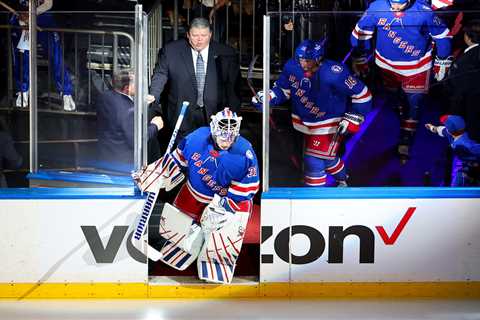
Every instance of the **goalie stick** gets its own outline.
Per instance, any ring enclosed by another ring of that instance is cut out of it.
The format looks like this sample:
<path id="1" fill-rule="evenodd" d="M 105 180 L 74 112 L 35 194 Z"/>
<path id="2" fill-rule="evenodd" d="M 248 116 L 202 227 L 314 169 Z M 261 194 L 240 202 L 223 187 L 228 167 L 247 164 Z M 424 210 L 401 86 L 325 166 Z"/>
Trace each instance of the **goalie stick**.
<path id="1" fill-rule="evenodd" d="M 144 233 L 152 212 L 162 184 L 158 182 L 158 189 L 152 192 L 147 192 L 147 197 L 143 206 L 141 214 L 138 222 L 134 221 L 135 226 L 134 233 L 131 240 L 133 246 L 142 252 L 145 247 L 146 249 L 146 256 L 150 259 L 156 262 L 162 257 L 162 254 L 157 250 L 148 244 L 148 240 L 143 237 Z M 167 156 L 171 151 L 175 142 L 175 140 L 186 112 L 189 102 L 184 101 L 173 132 L 166 150 L 163 157 Z"/>

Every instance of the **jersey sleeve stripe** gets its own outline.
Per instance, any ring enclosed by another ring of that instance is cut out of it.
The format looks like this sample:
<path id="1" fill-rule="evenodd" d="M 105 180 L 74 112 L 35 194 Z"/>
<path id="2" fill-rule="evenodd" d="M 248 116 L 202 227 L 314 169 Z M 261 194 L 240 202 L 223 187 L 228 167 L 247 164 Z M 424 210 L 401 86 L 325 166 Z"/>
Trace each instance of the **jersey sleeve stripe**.
<path id="1" fill-rule="evenodd" d="M 440 39 L 448 38 L 452 38 L 452 34 L 451 36 L 450 31 L 448 28 L 444 28 L 446 29 L 441 33 L 436 35 L 430 34 L 432 38 L 437 40 Z"/>

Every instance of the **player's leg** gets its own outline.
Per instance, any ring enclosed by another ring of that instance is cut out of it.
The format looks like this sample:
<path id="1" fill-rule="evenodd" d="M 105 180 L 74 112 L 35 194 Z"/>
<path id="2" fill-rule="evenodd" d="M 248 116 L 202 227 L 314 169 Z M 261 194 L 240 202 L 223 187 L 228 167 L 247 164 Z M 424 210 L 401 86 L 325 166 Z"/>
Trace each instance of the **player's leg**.
<path id="1" fill-rule="evenodd" d="M 325 186 L 326 182 L 325 160 L 309 155 L 305 155 L 304 160 L 304 182 L 306 186 L 316 187 L 321 186 Z"/>
<path id="2" fill-rule="evenodd" d="M 64 110 L 69 111 L 74 111 L 76 108 L 75 102 L 73 101 L 72 94 L 73 88 L 72 81 L 63 57 L 62 48 L 60 37 L 58 32 L 41 32 L 38 34 L 43 34 L 41 37 L 42 41 L 49 46 L 50 60 L 52 66 L 53 64 L 53 73 L 56 87 L 57 91 L 61 93 L 63 97 Z"/>
<path id="3" fill-rule="evenodd" d="M 329 160 L 324 160 L 326 169 L 325 170 L 328 174 L 332 175 L 335 179 L 338 187 L 346 187 L 348 186 L 347 182 L 347 178 L 346 169 L 343 160 L 339 158 L 335 158 L 337 159 Z"/>
<path id="4" fill-rule="evenodd" d="M 398 150 L 401 161 L 404 163 L 409 159 L 410 154 L 410 150 L 418 125 L 419 116 L 421 105 L 427 92 L 430 74 L 429 71 L 427 71 L 408 77 L 403 77 L 402 88 L 406 97 L 408 108 L 404 114 L 404 116 L 401 120 L 400 141 Z"/>
<path id="5" fill-rule="evenodd" d="M 236 265 L 241 249 L 249 216 L 252 210 L 253 205 L 251 200 L 243 201 L 236 204 L 236 209 L 235 213 L 227 212 L 221 204 L 220 197 L 216 194 L 214 198 L 211 202 L 205 209 L 202 215 L 201 222 L 202 227 L 205 237 L 205 241 L 198 257 L 197 264 L 199 278 L 209 282 L 228 284 L 232 281 Z"/>

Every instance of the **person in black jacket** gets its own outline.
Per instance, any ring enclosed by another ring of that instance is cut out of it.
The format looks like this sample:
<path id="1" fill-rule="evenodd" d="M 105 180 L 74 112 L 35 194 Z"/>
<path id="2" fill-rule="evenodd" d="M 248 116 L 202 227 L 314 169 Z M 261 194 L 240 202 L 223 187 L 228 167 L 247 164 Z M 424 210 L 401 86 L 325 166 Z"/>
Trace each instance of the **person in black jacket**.
<path id="1" fill-rule="evenodd" d="M 19 168 L 22 164 L 22 158 L 15 149 L 13 140 L 11 136 L 3 119 L 0 119 L 0 188 L 4 188 L 8 187 L 6 181 L 5 177 L 3 173 L 3 169 L 14 169 Z"/>
<path id="2" fill-rule="evenodd" d="M 121 71 L 114 75 L 114 79 L 113 84 L 114 90 L 105 91 L 100 97 L 97 103 L 97 125 L 98 145 L 97 149 L 98 159 L 98 167 L 106 170 L 128 173 L 133 170 L 134 151 L 134 104 L 133 97 L 135 93 L 134 78 L 133 72 L 125 71 Z M 161 117 L 157 116 L 152 119 L 148 126 L 148 139 L 154 138 L 159 130 L 163 128 L 163 121 Z"/>
<path id="3" fill-rule="evenodd" d="M 466 131 L 473 140 L 480 141 L 480 84 L 480 20 L 470 20 L 464 28 L 464 40 L 468 47 L 453 64 L 447 80 L 447 85 L 449 90 L 450 104 L 450 114 L 454 114 L 462 116 L 465 120 L 466 124 Z"/>
<path id="4" fill-rule="evenodd" d="M 240 105 L 240 99 L 237 91 L 239 87 L 238 83 L 240 75 L 238 56 L 233 48 L 211 40 L 212 34 L 208 20 L 201 18 L 194 18 L 190 24 L 187 38 L 174 41 L 164 46 L 160 51 L 152 78 L 148 102 L 160 102 L 160 96 L 168 84 L 168 102 L 164 116 L 167 123 L 173 128 L 179 114 L 183 101 L 188 101 L 190 104 L 176 140 L 179 141 L 189 133 L 200 127 L 208 125 L 210 117 L 225 107 L 229 107 L 234 112 L 238 112 Z"/>

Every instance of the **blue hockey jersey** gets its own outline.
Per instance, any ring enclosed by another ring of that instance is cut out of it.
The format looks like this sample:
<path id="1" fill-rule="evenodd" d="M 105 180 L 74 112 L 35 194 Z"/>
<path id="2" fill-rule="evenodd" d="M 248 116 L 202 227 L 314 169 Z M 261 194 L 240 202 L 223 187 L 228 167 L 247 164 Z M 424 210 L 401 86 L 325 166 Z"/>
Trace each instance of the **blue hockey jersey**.
<path id="1" fill-rule="evenodd" d="M 214 142 L 211 136 L 209 127 L 203 127 L 196 130 L 183 139 L 172 154 L 177 163 L 186 170 L 188 179 L 187 186 L 190 190 L 197 201 L 204 203 L 209 203 L 215 194 L 222 196 L 226 196 L 237 202 L 248 200 L 252 199 L 255 194 L 259 189 L 259 176 L 257 159 L 251 145 L 247 140 L 240 136 L 236 140 L 229 150 L 216 150 L 214 146 Z"/>
<path id="2" fill-rule="evenodd" d="M 433 41 L 436 46 L 436 55 L 443 60 L 451 55 L 451 38 L 450 31 L 440 18 L 433 12 L 431 7 L 426 5 L 421 1 L 416 1 L 405 10 L 398 12 L 392 11 L 388 0 L 377 0 L 371 4 L 357 24 L 352 32 L 351 39 L 352 46 L 361 52 L 368 52 L 371 48 L 371 40 L 376 32 L 375 53 L 375 61 L 378 66 L 404 76 L 411 76 L 428 70 L 432 67 Z"/>
<path id="3" fill-rule="evenodd" d="M 319 68 L 311 78 L 304 77 L 304 71 L 294 59 L 289 59 L 272 90 L 276 96 L 269 102 L 273 105 L 280 105 L 290 99 L 292 104 L 291 115 L 294 128 L 304 134 L 313 135 L 331 134 L 336 132 L 338 124 L 346 112 L 356 112 L 364 115 L 371 110 L 372 96 L 366 85 L 352 75 L 345 66 L 330 60 L 324 60 Z"/>
<path id="4" fill-rule="evenodd" d="M 456 139 L 451 135 L 445 127 L 442 127 L 438 134 L 443 137 L 446 137 L 456 156 L 460 159 L 464 161 L 471 161 L 476 162 L 480 161 L 480 144 L 470 138 L 466 132 Z"/>

